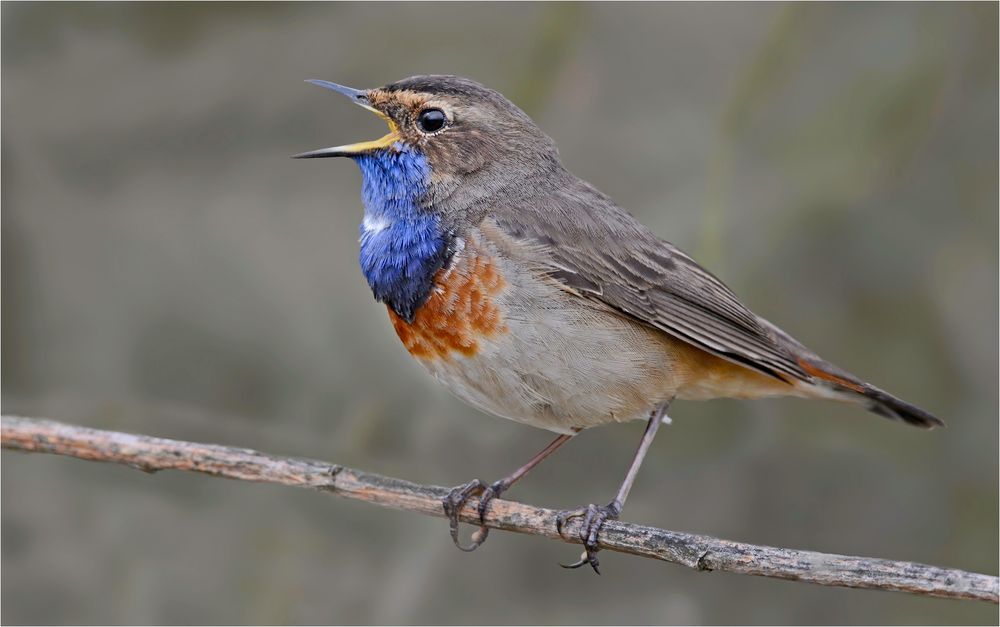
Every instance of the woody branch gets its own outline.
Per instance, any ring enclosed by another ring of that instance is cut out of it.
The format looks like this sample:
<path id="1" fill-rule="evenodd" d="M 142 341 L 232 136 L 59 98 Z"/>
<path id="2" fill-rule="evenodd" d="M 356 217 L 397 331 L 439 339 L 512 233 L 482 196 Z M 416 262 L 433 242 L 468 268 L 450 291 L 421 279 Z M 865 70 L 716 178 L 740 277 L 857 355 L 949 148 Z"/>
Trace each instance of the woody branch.
<path id="1" fill-rule="evenodd" d="M 315 460 L 273 456 L 249 449 L 181 441 L 88 428 L 53 421 L 18 417 L 2 417 L 2 445 L 4 449 L 63 455 L 88 460 L 123 464 L 150 473 L 162 470 L 183 470 L 246 481 L 310 488 L 391 508 L 444 517 L 441 501 L 449 489 L 422 485 Z M 600 533 L 600 545 L 603 549 L 662 560 L 702 571 L 719 571 L 779 578 L 823 585 L 900 591 L 914 594 L 998 603 L 998 577 L 910 562 L 848 556 L 750 544 L 608 520 Z M 506 500 L 494 500 L 484 522 L 490 527 L 579 544 L 579 522 L 572 522 L 561 537 L 555 527 L 557 511 Z M 475 498 L 464 507 L 459 519 L 469 523 L 478 523 Z"/>

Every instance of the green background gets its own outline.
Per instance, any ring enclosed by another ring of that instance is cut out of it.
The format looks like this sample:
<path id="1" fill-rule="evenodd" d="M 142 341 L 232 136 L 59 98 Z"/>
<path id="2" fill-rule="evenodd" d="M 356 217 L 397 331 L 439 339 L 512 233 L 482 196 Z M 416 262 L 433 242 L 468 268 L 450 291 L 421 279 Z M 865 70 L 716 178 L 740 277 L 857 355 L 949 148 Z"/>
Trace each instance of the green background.
<path id="1" fill-rule="evenodd" d="M 422 482 L 451 486 L 477 476 L 492 481 L 528 459 L 551 435 L 481 414 L 449 396 L 406 355 L 356 267 L 360 176 L 349 161 L 292 161 L 293 152 L 380 136 L 381 122 L 302 79 L 321 78 L 366 88 L 418 73 L 458 73 L 483 81 L 521 104 L 558 143 L 566 164 L 724 279 L 753 308 L 832 361 L 947 420 L 950 428 L 925 433 L 832 403 L 796 401 L 677 403 L 642 470 L 624 516 L 626 520 L 757 543 L 918 561 L 997 573 L 998 311 L 997 4 L 20 4 L 2 4 L 3 412 L 325 459 Z M 493 623 L 995 623 L 996 606 L 698 572 L 628 556 L 602 554 L 604 576 L 560 570 L 579 550 L 543 539 L 497 533 L 474 555 L 452 548 L 445 522 L 295 490 L 4 452 L 2 456 L 2 620 L 6 623 L 304 623 L 308 622 Z M 561 509 L 612 497 L 643 428 L 633 423 L 586 432 L 515 489 L 510 497 Z"/>

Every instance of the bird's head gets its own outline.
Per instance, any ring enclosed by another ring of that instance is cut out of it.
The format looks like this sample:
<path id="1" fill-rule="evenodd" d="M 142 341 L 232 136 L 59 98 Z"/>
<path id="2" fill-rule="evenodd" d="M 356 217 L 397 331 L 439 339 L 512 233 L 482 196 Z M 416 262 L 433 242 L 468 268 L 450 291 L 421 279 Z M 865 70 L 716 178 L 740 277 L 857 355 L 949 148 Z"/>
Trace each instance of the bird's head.
<path id="1" fill-rule="evenodd" d="M 426 165 L 429 175 L 428 186 L 433 195 L 446 195 L 466 181 L 466 177 L 475 176 L 477 184 L 490 187 L 518 180 L 539 167 L 558 161 L 555 145 L 524 112 L 499 93 L 469 79 L 444 75 L 426 75 L 407 78 L 379 88 L 359 90 L 320 80 L 308 81 L 346 96 L 354 103 L 376 114 L 388 124 L 389 133 L 378 139 L 300 153 L 297 158 L 351 157 L 357 160 L 390 159 L 402 153 L 417 154 Z"/>
<path id="2" fill-rule="evenodd" d="M 445 265 L 460 244 L 464 229 L 479 222 L 500 195 L 523 194 L 553 169 L 561 168 L 554 144 L 522 110 L 498 93 L 468 79 L 451 76 L 415 76 L 376 89 L 358 90 L 324 81 L 309 81 L 337 92 L 385 120 L 390 130 L 383 138 L 306 152 L 296 158 L 350 157 L 358 163 L 363 175 L 362 196 L 366 210 L 360 231 L 360 265 L 377 300 L 387 304 L 408 323 L 430 292 L 436 272 Z"/>

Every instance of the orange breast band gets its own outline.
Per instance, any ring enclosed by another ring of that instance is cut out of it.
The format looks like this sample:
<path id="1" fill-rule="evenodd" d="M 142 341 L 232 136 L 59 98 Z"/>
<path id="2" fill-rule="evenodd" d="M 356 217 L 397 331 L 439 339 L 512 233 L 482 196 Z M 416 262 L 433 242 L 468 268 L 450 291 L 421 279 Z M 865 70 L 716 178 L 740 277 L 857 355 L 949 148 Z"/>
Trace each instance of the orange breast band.
<path id="1" fill-rule="evenodd" d="M 450 359 L 454 353 L 470 357 L 479 351 L 481 341 L 506 332 L 507 328 L 494 298 L 505 288 L 505 280 L 489 257 L 471 255 L 458 261 L 451 268 L 439 270 L 434 279 L 434 286 L 427 300 L 417 311 L 412 323 L 408 323 L 388 307 L 389 317 L 397 334 L 410 354 L 421 359 Z"/>

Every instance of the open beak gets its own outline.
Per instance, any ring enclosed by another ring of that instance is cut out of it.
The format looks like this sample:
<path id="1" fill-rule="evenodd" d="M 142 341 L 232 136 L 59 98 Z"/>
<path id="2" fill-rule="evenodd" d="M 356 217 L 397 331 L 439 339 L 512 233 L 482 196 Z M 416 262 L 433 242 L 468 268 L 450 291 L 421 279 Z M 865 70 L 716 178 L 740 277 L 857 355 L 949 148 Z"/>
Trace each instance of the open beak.
<path id="1" fill-rule="evenodd" d="M 388 148 L 401 139 L 395 122 L 385 114 L 371 106 L 365 91 L 359 90 L 322 80 L 311 79 L 306 81 L 313 84 L 335 91 L 349 98 L 356 104 L 374 113 L 387 122 L 390 132 L 380 139 L 315 150 L 298 154 L 291 157 L 296 159 L 338 157 L 345 156 L 349 157 L 366 154 L 376 150 Z"/>

